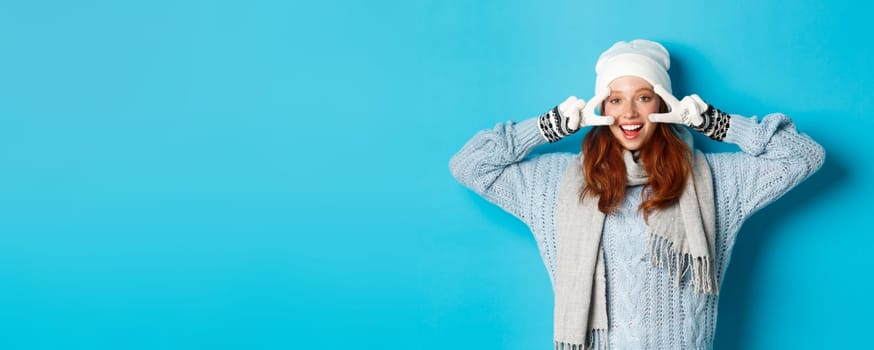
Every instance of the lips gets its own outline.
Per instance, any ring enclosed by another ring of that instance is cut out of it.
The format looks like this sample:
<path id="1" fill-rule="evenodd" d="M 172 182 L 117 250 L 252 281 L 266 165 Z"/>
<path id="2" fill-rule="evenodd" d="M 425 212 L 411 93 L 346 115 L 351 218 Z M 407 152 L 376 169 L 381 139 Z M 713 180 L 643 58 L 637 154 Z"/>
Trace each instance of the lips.
<path id="1" fill-rule="evenodd" d="M 633 139 L 639 136 L 643 126 L 643 124 L 624 124 L 619 126 L 625 139 Z"/>

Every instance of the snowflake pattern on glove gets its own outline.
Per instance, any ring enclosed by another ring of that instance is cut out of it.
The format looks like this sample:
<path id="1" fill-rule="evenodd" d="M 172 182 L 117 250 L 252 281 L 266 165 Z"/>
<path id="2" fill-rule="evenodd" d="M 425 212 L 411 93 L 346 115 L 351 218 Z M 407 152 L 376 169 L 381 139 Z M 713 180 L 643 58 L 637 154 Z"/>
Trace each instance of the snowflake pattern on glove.
<path id="1" fill-rule="evenodd" d="M 558 141 L 567 136 L 576 132 L 578 130 L 570 130 L 567 124 L 567 118 L 561 115 L 557 106 L 556 106 L 539 117 L 538 126 L 543 136 L 548 142 L 553 143 Z"/>
<path id="2" fill-rule="evenodd" d="M 699 126 L 692 126 L 693 129 L 717 141 L 722 141 L 726 135 L 730 125 L 730 116 L 709 104 L 707 110 L 701 114 L 703 121 Z"/>

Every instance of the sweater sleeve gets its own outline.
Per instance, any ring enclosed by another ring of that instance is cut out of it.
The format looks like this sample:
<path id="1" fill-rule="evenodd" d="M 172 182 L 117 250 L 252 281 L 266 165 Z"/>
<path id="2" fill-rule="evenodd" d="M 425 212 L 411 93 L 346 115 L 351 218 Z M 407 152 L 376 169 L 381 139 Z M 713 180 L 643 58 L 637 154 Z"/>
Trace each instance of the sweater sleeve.
<path id="1" fill-rule="evenodd" d="M 537 126 L 537 117 L 517 123 L 510 121 L 500 123 L 491 129 L 480 131 L 471 139 L 450 159 L 449 166 L 452 174 L 461 183 L 489 201 L 515 216 L 530 226 L 532 216 L 536 215 L 534 207 L 544 203 L 534 203 L 535 190 L 543 190 L 559 176 L 556 168 L 562 163 L 555 154 L 525 158 L 533 148 L 546 142 Z M 545 181 L 544 177 L 552 177 L 551 181 Z"/>
<path id="2" fill-rule="evenodd" d="M 743 216 L 747 217 L 775 200 L 806 179 L 820 168 L 824 161 L 824 149 L 807 135 L 797 132 L 793 121 L 783 114 L 769 114 L 760 122 L 754 117 L 731 116 L 730 127 L 724 141 L 738 145 L 743 152 L 731 154 L 719 154 L 714 156 L 717 163 L 729 167 L 718 170 L 721 177 L 715 180 L 726 184 L 731 182 Z"/>
<path id="3" fill-rule="evenodd" d="M 742 152 L 709 154 L 708 158 L 713 174 L 717 208 L 717 219 L 718 231 L 722 236 L 717 241 L 722 271 L 741 225 L 750 215 L 779 198 L 818 170 L 823 165 L 825 153 L 823 147 L 806 135 L 796 131 L 793 121 L 783 114 L 769 114 L 759 121 L 754 117 L 731 116 L 730 125 L 724 141 L 738 145 Z"/>

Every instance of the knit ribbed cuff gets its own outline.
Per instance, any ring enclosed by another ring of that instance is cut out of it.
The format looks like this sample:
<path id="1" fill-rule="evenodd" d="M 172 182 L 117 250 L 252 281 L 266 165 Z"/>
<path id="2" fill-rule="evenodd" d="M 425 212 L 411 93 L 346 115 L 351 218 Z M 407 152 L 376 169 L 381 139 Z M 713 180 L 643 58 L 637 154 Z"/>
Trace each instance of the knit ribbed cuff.
<path id="1" fill-rule="evenodd" d="M 739 144 L 746 140 L 751 139 L 754 135 L 754 129 L 758 123 L 757 122 L 754 117 L 750 118 L 736 115 L 731 115 L 730 126 L 723 141 L 735 144 Z"/>
<path id="2" fill-rule="evenodd" d="M 517 145 L 526 149 L 529 150 L 533 147 L 547 143 L 547 140 L 538 126 L 539 117 L 533 117 L 518 123 L 515 126 Z"/>
<path id="3" fill-rule="evenodd" d="M 755 142 L 761 138 L 757 134 L 758 121 L 756 117 L 744 117 L 737 115 L 731 115 L 730 126 L 723 141 L 726 142 L 738 145 L 744 152 L 754 155 L 758 155 L 762 150 L 762 145 Z"/>

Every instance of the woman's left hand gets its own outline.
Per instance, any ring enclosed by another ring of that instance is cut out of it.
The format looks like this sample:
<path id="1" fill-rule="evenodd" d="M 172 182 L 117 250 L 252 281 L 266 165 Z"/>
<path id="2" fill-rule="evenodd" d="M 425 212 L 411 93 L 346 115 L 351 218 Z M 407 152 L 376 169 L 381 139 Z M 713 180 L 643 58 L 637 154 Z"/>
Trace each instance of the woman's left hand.
<path id="1" fill-rule="evenodd" d="M 730 124 L 730 116 L 715 108 L 711 105 L 704 102 L 698 95 L 694 94 L 685 97 L 680 101 L 675 98 L 672 94 L 665 90 L 662 86 L 658 84 L 654 86 L 654 90 L 669 107 L 669 112 L 665 113 L 654 113 L 649 115 L 649 121 L 657 123 L 666 123 L 683 124 L 717 141 L 722 141 L 726 135 Z"/>
<path id="2" fill-rule="evenodd" d="M 708 106 L 698 95 L 694 94 L 684 97 L 682 101 L 678 100 L 670 93 L 664 89 L 661 85 L 657 84 L 654 88 L 655 93 L 659 95 L 669 108 L 669 112 L 665 113 L 654 113 L 649 115 L 649 121 L 657 123 L 669 123 L 682 124 L 693 128 L 700 127 L 704 120 L 701 114 L 706 111 Z"/>

